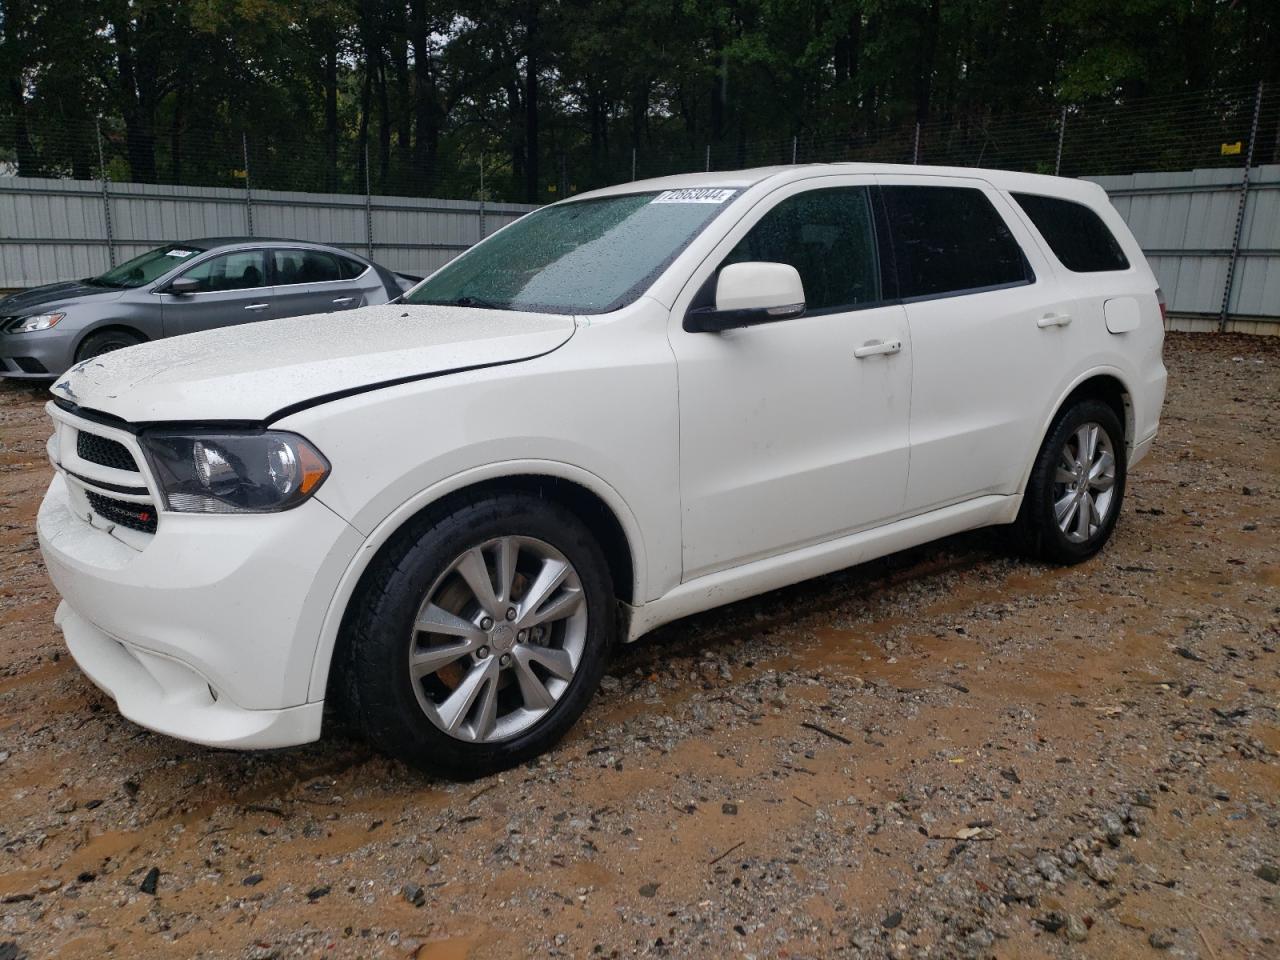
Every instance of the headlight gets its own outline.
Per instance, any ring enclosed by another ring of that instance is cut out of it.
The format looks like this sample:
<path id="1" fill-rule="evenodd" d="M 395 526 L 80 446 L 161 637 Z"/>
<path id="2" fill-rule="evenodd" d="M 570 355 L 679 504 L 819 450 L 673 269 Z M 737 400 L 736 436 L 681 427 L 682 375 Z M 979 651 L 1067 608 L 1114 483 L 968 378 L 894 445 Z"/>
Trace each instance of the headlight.
<path id="1" fill-rule="evenodd" d="M 20 318 L 7 332 L 11 333 L 20 333 L 35 332 L 50 329 L 65 317 L 65 313 L 51 313 Z"/>
<path id="2" fill-rule="evenodd" d="M 250 513 L 275 512 L 291 509 L 311 497 L 329 473 L 330 463 L 305 438 L 285 432 L 268 431 L 248 433 L 147 433 L 140 437 L 169 510 L 188 513 Z"/>

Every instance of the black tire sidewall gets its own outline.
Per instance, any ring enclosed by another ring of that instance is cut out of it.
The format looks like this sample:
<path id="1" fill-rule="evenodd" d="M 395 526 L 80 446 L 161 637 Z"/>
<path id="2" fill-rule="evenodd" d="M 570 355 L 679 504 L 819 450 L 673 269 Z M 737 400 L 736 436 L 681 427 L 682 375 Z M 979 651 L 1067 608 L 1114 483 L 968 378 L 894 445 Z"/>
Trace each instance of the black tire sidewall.
<path id="1" fill-rule="evenodd" d="M 82 362 L 102 355 L 117 350 L 137 345 L 143 341 L 139 338 L 125 331 L 110 330 L 92 333 L 83 340 L 77 349 L 75 356 L 75 362 Z"/>
<path id="2" fill-rule="evenodd" d="M 376 562 L 382 566 L 357 602 L 360 608 L 348 624 L 353 689 L 346 700 L 355 708 L 359 725 L 374 745 L 418 767 L 458 778 L 472 778 L 513 766 L 550 748 L 573 725 L 593 696 L 605 668 L 616 630 L 613 587 L 605 557 L 583 522 L 559 505 L 517 492 L 484 499 L 407 533 Z M 489 540 L 508 535 L 529 536 L 545 541 L 561 552 L 577 571 L 588 605 L 587 637 L 577 671 L 558 703 L 535 725 L 512 738 L 492 744 L 476 744 L 457 740 L 435 727 L 422 711 L 412 687 L 408 663 L 408 646 L 418 609 L 428 590 L 447 567 L 465 551 Z"/>
<path id="3" fill-rule="evenodd" d="M 1092 557 L 1109 541 L 1122 510 L 1127 478 L 1127 450 L 1123 425 L 1110 405 L 1095 399 L 1084 399 L 1073 404 L 1058 416 L 1045 439 L 1028 484 L 1027 521 L 1034 551 L 1042 558 L 1052 562 L 1068 564 L 1077 563 Z M 1108 515 L 1099 531 L 1086 541 L 1079 543 L 1071 541 L 1059 527 L 1054 509 L 1053 489 L 1059 454 L 1066 441 L 1080 426 L 1090 422 L 1098 423 L 1108 433 L 1116 461 L 1116 477 L 1112 504 Z"/>

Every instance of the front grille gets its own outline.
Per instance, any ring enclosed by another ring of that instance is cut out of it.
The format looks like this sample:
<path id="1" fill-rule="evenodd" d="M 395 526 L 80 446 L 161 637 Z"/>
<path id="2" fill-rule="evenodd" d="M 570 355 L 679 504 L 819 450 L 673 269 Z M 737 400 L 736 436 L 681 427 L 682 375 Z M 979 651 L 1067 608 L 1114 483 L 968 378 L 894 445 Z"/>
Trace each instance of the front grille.
<path id="1" fill-rule="evenodd" d="M 85 493 L 94 512 L 108 521 L 137 531 L 154 534 L 157 527 L 156 511 L 149 505 L 126 502 L 104 496 L 87 489 Z"/>
<path id="2" fill-rule="evenodd" d="M 77 454 L 81 459 L 96 464 L 123 471 L 138 472 L 138 468 L 133 456 L 125 446 L 117 441 L 94 434 L 80 431 L 77 438 Z"/>

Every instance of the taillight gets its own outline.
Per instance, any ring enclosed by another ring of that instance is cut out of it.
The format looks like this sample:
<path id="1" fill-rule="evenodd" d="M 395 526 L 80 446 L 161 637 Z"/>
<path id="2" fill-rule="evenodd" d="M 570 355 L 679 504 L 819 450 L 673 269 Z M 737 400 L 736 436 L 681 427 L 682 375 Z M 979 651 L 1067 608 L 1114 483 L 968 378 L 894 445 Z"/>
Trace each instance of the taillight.
<path id="1" fill-rule="evenodd" d="M 1162 326 L 1167 326 L 1167 304 L 1162 289 L 1158 288 L 1155 291 L 1162 319 Z"/>

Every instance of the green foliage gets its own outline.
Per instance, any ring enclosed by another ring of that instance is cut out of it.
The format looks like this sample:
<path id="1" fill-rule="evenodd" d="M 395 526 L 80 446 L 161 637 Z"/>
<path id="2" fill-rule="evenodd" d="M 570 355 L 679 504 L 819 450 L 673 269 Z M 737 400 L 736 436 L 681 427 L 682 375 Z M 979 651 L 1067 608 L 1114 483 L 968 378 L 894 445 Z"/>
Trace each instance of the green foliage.
<path id="1" fill-rule="evenodd" d="M 1133 98 L 1280 80 L 1280 4 L 1267 0 L 447 0 L 0 0 L 0 156 L 27 173 L 96 177 L 100 130 L 106 164 L 137 180 L 242 186 L 247 145 L 251 180 L 260 188 L 360 190 L 479 197 L 482 164 L 486 197 L 541 200 L 631 176 L 633 150 L 640 176 L 712 165 L 786 161 L 795 142 L 813 149 L 839 140 L 850 157 L 870 142 L 889 159 L 902 159 L 917 120 L 929 136 L 928 146 L 986 162 L 1017 156 L 1024 146 L 999 131 L 1000 118 L 1039 111 L 1049 120 L 1035 134 L 1039 155 L 1012 162 L 1043 168 L 1058 104 L 1122 103 Z M 1163 120 L 1154 133 L 1172 142 L 1181 128 Z"/>

